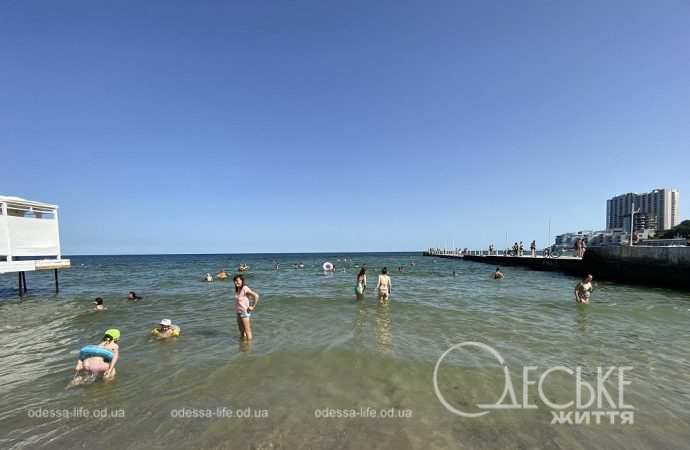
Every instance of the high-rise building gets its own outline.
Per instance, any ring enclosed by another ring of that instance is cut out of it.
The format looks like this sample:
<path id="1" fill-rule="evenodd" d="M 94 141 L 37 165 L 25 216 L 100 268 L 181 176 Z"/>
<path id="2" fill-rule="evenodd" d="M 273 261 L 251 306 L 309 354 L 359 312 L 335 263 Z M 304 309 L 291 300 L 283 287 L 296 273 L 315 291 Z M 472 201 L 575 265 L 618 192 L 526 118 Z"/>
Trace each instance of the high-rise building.
<path id="1" fill-rule="evenodd" d="M 648 193 L 629 193 L 617 196 L 607 200 L 607 229 L 629 229 L 633 204 L 637 215 L 640 212 L 641 217 L 635 217 L 635 228 L 642 226 L 652 229 L 660 230 L 669 230 L 680 223 L 679 194 L 678 189 L 656 189 Z"/>

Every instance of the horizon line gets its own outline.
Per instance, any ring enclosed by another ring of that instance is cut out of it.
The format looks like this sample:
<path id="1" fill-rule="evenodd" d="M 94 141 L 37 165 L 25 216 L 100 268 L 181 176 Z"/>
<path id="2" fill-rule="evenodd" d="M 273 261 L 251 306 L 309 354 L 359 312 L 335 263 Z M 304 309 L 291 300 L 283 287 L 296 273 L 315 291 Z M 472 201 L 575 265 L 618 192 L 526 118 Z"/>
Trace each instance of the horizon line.
<path id="1" fill-rule="evenodd" d="M 425 250 L 413 250 L 411 251 L 357 251 L 335 252 L 328 251 L 306 252 L 244 252 L 230 253 L 226 252 L 210 253 L 127 253 L 112 253 L 76 254 L 68 254 L 62 255 L 63 258 L 68 257 L 91 256 L 163 256 L 186 255 L 279 255 L 312 254 L 352 254 L 375 253 L 423 253 Z"/>

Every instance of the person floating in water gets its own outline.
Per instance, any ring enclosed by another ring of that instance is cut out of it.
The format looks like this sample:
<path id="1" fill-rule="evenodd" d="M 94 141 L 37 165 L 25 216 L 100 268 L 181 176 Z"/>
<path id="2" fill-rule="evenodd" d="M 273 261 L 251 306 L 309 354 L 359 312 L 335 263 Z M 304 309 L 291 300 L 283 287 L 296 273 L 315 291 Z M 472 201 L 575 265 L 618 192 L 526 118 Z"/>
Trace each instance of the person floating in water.
<path id="1" fill-rule="evenodd" d="M 359 272 L 356 278 L 356 283 L 355 292 L 358 299 L 363 295 L 367 285 L 366 268 L 362 267 Z"/>
<path id="2" fill-rule="evenodd" d="M 107 308 L 105 307 L 103 299 L 101 297 L 97 297 L 94 302 L 95 306 L 95 310 L 100 311 L 106 310 Z"/>
<path id="3" fill-rule="evenodd" d="M 117 329 L 107 329 L 100 343 L 96 345 L 89 345 L 84 347 L 80 350 L 79 359 L 75 368 L 75 376 L 74 381 L 76 382 L 84 377 L 95 376 L 102 374 L 104 379 L 113 379 L 116 373 L 115 366 L 119 358 L 119 349 L 120 331 Z"/>
<path id="4" fill-rule="evenodd" d="M 228 275 L 225 269 L 222 269 L 217 273 L 216 278 L 220 280 L 224 280 L 228 278 Z"/>
<path id="5" fill-rule="evenodd" d="M 238 268 L 238 271 L 243 272 L 245 272 L 249 270 L 249 266 L 247 264 L 243 263 L 241 263 Z"/>
<path id="6" fill-rule="evenodd" d="M 244 277 L 241 275 L 236 275 L 233 279 L 235 287 L 235 308 L 238 326 L 242 340 L 252 340 L 253 336 L 250 321 L 251 315 L 259 301 L 259 295 L 248 287 L 245 283 Z M 249 301 L 251 297 L 253 301 Z"/>
<path id="7" fill-rule="evenodd" d="M 504 278 L 504 274 L 499 270 L 501 269 L 497 267 L 495 272 L 493 276 L 495 280 L 496 279 L 502 279 Z"/>
<path id="8" fill-rule="evenodd" d="M 137 294 L 133 291 L 129 291 L 128 294 L 128 298 L 127 296 L 128 301 L 137 301 L 141 299 L 142 297 L 137 296 Z"/>
<path id="9" fill-rule="evenodd" d="M 162 338 L 176 337 L 180 335 L 180 327 L 176 325 L 173 325 L 170 319 L 162 319 L 159 324 L 159 327 L 155 328 L 151 332 L 153 336 L 157 337 Z"/>
<path id="10" fill-rule="evenodd" d="M 588 304 L 593 290 L 592 282 L 593 278 L 591 274 L 588 274 L 582 281 L 577 284 L 574 291 L 576 303 L 581 304 Z"/>
<path id="11" fill-rule="evenodd" d="M 212 275 L 209 273 L 207 273 L 204 278 L 204 281 L 208 282 L 212 282 L 214 281 Z"/>
<path id="12" fill-rule="evenodd" d="M 378 276 L 377 287 L 379 304 L 382 304 L 388 301 L 390 297 L 392 289 L 392 284 L 391 279 L 388 273 L 387 267 L 384 267 L 380 275 Z"/>

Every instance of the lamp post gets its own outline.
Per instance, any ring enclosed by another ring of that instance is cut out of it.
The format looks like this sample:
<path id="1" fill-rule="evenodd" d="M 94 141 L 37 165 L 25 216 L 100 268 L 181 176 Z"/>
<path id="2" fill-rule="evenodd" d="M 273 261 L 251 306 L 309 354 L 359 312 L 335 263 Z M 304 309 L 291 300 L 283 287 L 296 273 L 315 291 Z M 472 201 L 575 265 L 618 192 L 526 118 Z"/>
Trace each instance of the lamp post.
<path id="1" fill-rule="evenodd" d="M 631 214 L 630 235 L 630 246 L 633 246 L 634 223 L 634 215 L 640 211 L 639 207 L 637 211 L 634 208 L 634 200 L 632 203 Z"/>

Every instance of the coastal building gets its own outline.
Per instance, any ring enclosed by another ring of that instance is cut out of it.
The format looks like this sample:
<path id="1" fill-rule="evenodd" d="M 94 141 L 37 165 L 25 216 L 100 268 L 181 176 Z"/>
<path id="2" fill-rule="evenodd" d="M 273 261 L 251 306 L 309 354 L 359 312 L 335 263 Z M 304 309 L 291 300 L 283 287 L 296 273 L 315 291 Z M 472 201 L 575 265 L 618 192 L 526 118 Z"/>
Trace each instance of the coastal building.
<path id="1" fill-rule="evenodd" d="M 679 191 L 675 189 L 666 188 L 656 189 L 647 193 L 629 193 L 617 196 L 607 200 L 607 215 L 606 226 L 607 230 L 621 229 L 630 230 L 630 222 L 633 210 L 633 204 L 635 209 L 634 224 L 635 231 L 641 231 L 645 229 L 652 229 L 661 231 L 670 229 L 680 223 Z"/>
<path id="2" fill-rule="evenodd" d="M 58 215 L 58 206 L 50 204 L 27 200 L 18 197 L 0 196 L 0 274 L 14 272 L 18 273 L 20 295 L 26 292 L 26 272 L 41 270 L 54 270 L 56 291 L 58 288 L 58 269 L 70 267 L 70 260 L 62 258 L 60 245 Z"/>
<path id="3" fill-rule="evenodd" d="M 555 247 L 564 250 L 570 250 L 574 248 L 575 242 L 578 238 L 584 240 L 588 247 L 594 246 L 629 245 L 630 241 L 630 236 L 629 229 L 621 228 L 616 229 L 596 231 L 582 231 L 566 233 L 556 236 L 555 241 Z M 643 239 L 648 239 L 654 236 L 654 230 L 647 229 L 643 229 L 639 231 L 636 231 L 633 240 L 636 243 Z"/>
<path id="4" fill-rule="evenodd" d="M 669 239 L 644 239 L 640 240 L 639 245 L 646 246 L 664 246 L 662 247 L 671 246 L 685 246 L 690 245 L 687 238 L 671 238 Z"/>
<path id="5" fill-rule="evenodd" d="M 555 236 L 555 247 L 562 249 L 573 249 L 576 241 L 578 238 L 587 242 L 589 242 L 591 238 L 596 232 L 588 230 L 586 231 L 581 231 L 566 233 L 559 235 Z"/>

